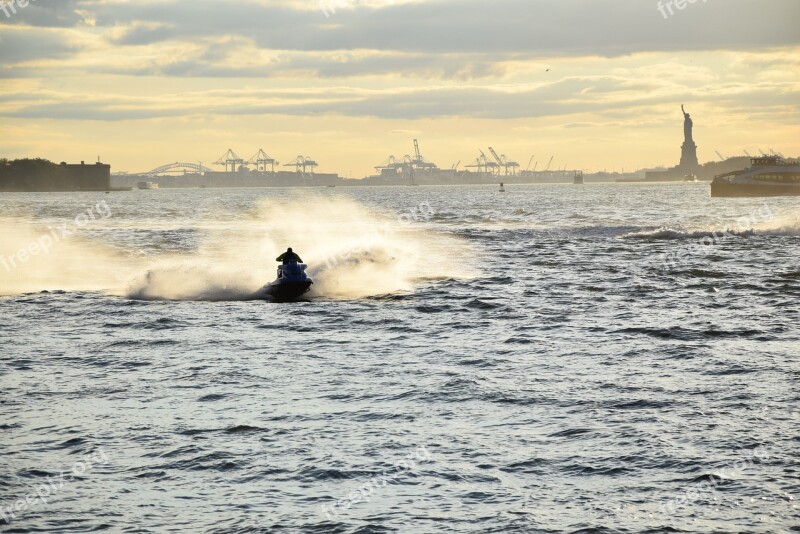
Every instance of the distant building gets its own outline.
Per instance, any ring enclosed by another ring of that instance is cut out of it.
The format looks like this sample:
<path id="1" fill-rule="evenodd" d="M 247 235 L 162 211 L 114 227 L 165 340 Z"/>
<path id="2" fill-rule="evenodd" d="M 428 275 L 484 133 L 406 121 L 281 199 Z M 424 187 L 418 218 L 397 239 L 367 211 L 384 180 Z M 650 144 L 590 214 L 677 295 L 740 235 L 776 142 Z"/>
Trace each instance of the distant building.
<path id="1" fill-rule="evenodd" d="M 22 159 L 24 160 L 4 161 L 0 168 L 0 191 L 13 192 L 63 192 L 86 191 L 107 191 L 111 189 L 111 169 L 110 165 L 100 163 L 92 164 L 72 164 L 62 163 L 58 165 L 46 160 L 36 159 Z"/>
<path id="2" fill-rule="evenodd" d="M 72 191 L 105 191 L 110 190 L 111 165 L 99 163 L 87 165 L 83 162 L 80 164 L 67 164 L 62 162 L 60 166 L 64 173 L 61 177 L 61 186 L 70 188 L 63 190 Z"/>

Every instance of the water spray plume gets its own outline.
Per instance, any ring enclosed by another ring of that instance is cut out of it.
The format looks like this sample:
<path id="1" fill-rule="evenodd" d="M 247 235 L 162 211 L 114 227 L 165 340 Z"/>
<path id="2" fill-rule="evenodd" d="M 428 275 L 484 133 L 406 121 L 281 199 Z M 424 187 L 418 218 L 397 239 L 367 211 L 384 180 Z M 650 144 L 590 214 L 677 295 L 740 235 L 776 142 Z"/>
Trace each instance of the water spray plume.
<path id="1" fill-rule="evenodd" d="M 469 246 L 461 240 L 435 232 L 427 226 L 424 219 L 412 222 L 396 213 L 379 212 L 347 198 L 304 197 L 286 200 L 263 199 L 242 217 L 232 220 L 219 218 L 197 223 L 195 230 L 201 237 L 196 249 L 189 253 L 167 253 L 145 256 L 119 251 L 123 243 L 114 243 L 115 247 L 89 240 L 87 235 L 72 236 L 50 246 L 47 252 L 34 256 L 24 254 L 26 262 L 19 261 L 18 253 L 44 238 L 51 230 L 32 220 L 4 222 L 0 245 L 0 253 L 7 263 L 15 261 L 7 270 L 0 260 L 0 295 L 12 295 L 45 290 L 94 291 L 136 299 L 159 300 L 248 300 L 262 297 L 258 289 L 275 278 L 276 256 L 291 245 L 309 265 L 309 272 L 316 282 L 310 297 L 355 298 L 412 290 L 422 280 L 470 277 L 477 273 L 468 266 Z M 118 219 L 112 230 L 120 230 Z"/>

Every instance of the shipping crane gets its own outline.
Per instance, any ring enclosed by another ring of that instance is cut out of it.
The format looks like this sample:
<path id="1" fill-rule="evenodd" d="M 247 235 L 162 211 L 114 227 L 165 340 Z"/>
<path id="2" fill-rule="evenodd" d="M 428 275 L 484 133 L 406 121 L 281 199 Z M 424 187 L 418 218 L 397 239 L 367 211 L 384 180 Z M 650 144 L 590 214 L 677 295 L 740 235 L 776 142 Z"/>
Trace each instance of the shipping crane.
<path id="1" fill-rule="evenodd" d="M 313 174 L 315 169 L 318 165 L 318 163 L 308 156 L 303 156 L 299 156 L 293 161 L 284 165 L 284 166 L 289 167 L 295 167 L 297 173 L 306 174 L 309 167 L 311 169 L 309 174 Z"/>
<path id="2" fill-rule="evenodd" d="M 465 165 L 465 167 L 470 168 L 477 168 L 477 172 L 482 173 L 490 173 L 489 167 L 489 163 L 485 155 L 481 150 L 481 155 L 477 158 L 473 164 Z"/>
<path id="3" fill-rule="evenodd" d="M 410 157 L 410 164 L 414 166 L 416 170 L 426 171 L 438 168 L 435 164 L 426 162 L 420 151 L 418 140 L 414 138 L 414 150 L 415 156 L 412 160 Z"/>
<path id="4" fill-rule="evenodd" d="M 536 155 L 532 155 L 527 166 L 525 170 L 527 172 L 530 168 L 531 163 L 532 163 L 535 156 Z"/>
<path id="5" fill-rule="evenodd" d="M 223 166 L 225 167 L 225 172 L 235 172 L 245 163 L 243 159 L 238 156 L 233 150 L 229 148 L 228 151 L 213 164 Z"/>
<path id="6" fill-rule="evenodd" d="M 551 157 L 546 168 L 544 172 L 550 171 L 549 170 L 551 165 L 554 158 L 554 156 L 551 156 Z"/>
<path id="7" fill-rule="evenodd" d="M 500 168 L 505 168 L 505 175 L 508 175 L 508 168 L 505 164 L 505 162 L 496 152 L 493 148 L 494 147 L 489 147 L 490 152 L 494 158 L 498 165 L 498 175 L 499 173 Z"/>
<path id="8" fill-rule="evenodd" d="M 505 168 L 505 175 L 508 176 L 509 174 L 516 175 L 516 170 L 520 167 L 519 163 L 512 161 L 508 161 L 506 155 L 498 155 L 496 151 L 490 146 L 489 149 L 499 166 Z"/>
<path id="9" fill-rule="evenodd" d="M 484 168 L 485 172 L 495 174 L 499 174 L 499 167 L 497 163 L 490 161 L 483 151 L 479 150 L 480 154 L 479 163 L 481 160 L 484 164 Z"/>
<path id="10" fill-rule="evenodd" d="M 494 147 L 489 147 L 489 150 L 497 162 L 498 164 L 502 166 L 504 163 L 497 153 L 493 148 Z"/>
<path id="11" fill-rule="evenodd" d="M 247 162 L 256 166 L 256 171 L 267 172 L 267 166 L 271 167 L 269 172 L 275 172 L 275 166 L 279 164 L 279 162 L 267 155 L 263 149 L 259 149 L 259 151 Z"/>
<path id="12" fill-rule="evenodd" d="M 396 160 L 395 156 L 391 155 L 389 158 L 379 165 L 374 168 L 381 174 L 385 174 L 385 171 L 392 171 L 396 173 L 400 172 L 404 168 L 405 164 Z"/>

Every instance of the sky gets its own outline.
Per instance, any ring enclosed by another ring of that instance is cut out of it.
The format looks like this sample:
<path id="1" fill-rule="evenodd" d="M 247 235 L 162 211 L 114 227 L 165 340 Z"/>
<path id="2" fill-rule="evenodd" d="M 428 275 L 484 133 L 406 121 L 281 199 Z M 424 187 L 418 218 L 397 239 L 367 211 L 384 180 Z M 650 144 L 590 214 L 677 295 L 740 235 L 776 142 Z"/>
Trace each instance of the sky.
<path id="1" fill-rule="evenodd" d="M 413 152 L 413 139 L 418 138 L 425 158 L 445 168 L 468 165 L 490 145 L 510 159 L 542 169 L 552 155 L 552 168 L 619 171 L 678 163 L 683 134 L 682 103 L 693 118 L 700 162 L 772 149 L 788 156 L 800 156 L 800 2 L 796 0 L 449 0 L 29 0 L 4 0 L 0 13 L 0 157 L 43 157 L 56 161 L 104 160 L 114 171 L 143 172 L 168 162 L 201 162 L 208 167 L 229 148 L 247 160 L 261 148 L 284 164 L 305 155 L 321 163 L 318 171 L 357 177 L 368 175 L 391 154 L 399 158 Z"/>

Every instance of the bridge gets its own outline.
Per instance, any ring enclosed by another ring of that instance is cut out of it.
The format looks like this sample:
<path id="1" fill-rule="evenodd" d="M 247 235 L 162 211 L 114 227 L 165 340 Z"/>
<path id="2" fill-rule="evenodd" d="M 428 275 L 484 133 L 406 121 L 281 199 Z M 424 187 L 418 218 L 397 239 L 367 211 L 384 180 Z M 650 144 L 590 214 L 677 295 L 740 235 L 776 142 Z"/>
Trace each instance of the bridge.
<path id="1" fill-rule="evenodd" d="M 199 173 L 215 172 L 213 170 L 198 163 L 186 163 L 176 162 L 174 163 L 166 164 L 151 170 L 144 174 L 148 176 L 153 176 L 167 174 L 184 173 L 188 171 Z"/>

